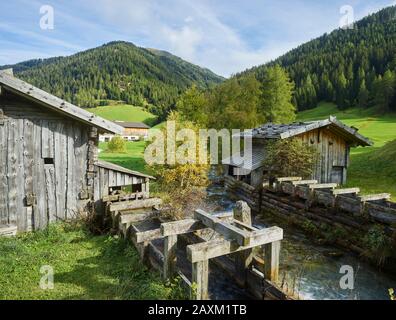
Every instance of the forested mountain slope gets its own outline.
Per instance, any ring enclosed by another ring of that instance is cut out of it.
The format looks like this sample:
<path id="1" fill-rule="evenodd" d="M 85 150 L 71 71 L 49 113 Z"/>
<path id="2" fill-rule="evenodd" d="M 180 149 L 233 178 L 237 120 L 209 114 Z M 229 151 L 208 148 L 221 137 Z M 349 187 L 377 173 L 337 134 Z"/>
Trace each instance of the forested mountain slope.
<path id="1" fill-rule="evenodd" d="M 194 83 L 200 88 L 205 89 L 222 81 L 223 78 L 206 69 L 194 65 L 166 52 L 152 49 L 145 49 L 126 42 L 114 42 L 67 57 L 62 57 L 39 60 L 33 60 L 6 67 L 12 67 L 17 76 L 47 91 L 83 107 L 90 107 L 98 105 L 101 100 L 122 100 L 129 104 L 140 106 L 151 104 L 150 110 L 161 117 L 174 105 L 178 96 Z"/>
<path id="2" fill-rule="evenodd" d="M 341 109 L 353 106 L 364 108 L 370 106 L 376 105 L 384 112 L 396 110 L 395 90 L 396 86 L 395 74 L 396 70 L 396 7 L 388 7 L 357 22 L 353 29 L 339 29 L 302 45 L 270 63 L 253 68 L 242 73 L 237 76 L 255 73 L 260 81 L 267 67 L 274 64 L 279 64 L 286 69 L 296 85 L 294 103 L 301 110 L 312 108 L 316 106 L 318 102 L 324 100 L 336 103 Z"/>

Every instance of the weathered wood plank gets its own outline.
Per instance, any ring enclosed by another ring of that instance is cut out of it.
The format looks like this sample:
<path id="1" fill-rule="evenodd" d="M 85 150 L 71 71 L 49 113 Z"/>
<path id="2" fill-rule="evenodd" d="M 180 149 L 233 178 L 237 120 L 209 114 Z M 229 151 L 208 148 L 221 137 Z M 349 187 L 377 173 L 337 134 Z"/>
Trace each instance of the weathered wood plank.
<path id="1" fill-rule="evenodd" d="M 193 297 L 197 300 L 207 300 L 209 299 L 208 288 L 208 279 L 209 267 L 209 263 L 208 259 L 203 261 L 199 261 L 192 264 L 192 283 L 195 284 L 195 289 L 193 295 Z"/>
<path id="2" fill-rule="evenodd" d="M 153 198 L 149 199 L 137 200 L 131 201 L 127 201 L 116 203 L 112 203 L 110 206 L 110 211 L 120 211 L 136 209 L 141 208 L 148 208 L 158 206 L 162 204 L 162 200 L 159 198 Z"/>
<path id="3" fill-rule="evenodd" d="M 177 241 L 177 235 L 171 235 L 166 237 L 165 236 L 164 249 L 164 262 L 163 275 L 164 279 L 169 279 L 173 277 L 175 275 L 176 271 L 176 265 L 177 257 L 176 259 Z"/>
<path id="4" fill-rule="evenodd" d="M 264 245 L 265 263 L 264 267 L 265 269 L 265 278 L 275 283 L 277 282 L 279 275 L 279 259 L 280 255 L 281 241 L 274 241 L 274 242 Z"/>
<path id="5" fill-rule="evenodd" d="M 248 249 L 243 251 L 242 251 L 235 254 L 235 268 L 237 276 L 238 282 L 240 282 L 240 285 L 245 286 L 247 279 L 247 271 L 252 261 L 253 257 L 253 249 Z M 242 225 L 246 228 L 251 228 L 249 231 L 255 230 L 252 226 L 251 210 L 247 203 L 242 201 L 238 201 L 234 209 L 234 218 L 239 227 Z"/>
<path id="6" fill-rule="evenodd" d="M 142 243 L 148 241 L 150 241 L 163 238 L 160 227 L 159 229 L 155 229 L 146 231 L 137 232 L 135 236 L 136 236 L 136 243 Z"/>
<path id="7" fill-rule="evenodd" d="M 36 197 L 36 204 L 33 205 L 33 212 L 34 224 L 33 229 L 38 230 L 44 228 L 47 224 L 48 220 L 47 213 L 47 206 L 45 186 L 45 178 L 44 161 L 42 157 L 42 146 L 40 142 L 42 141 L 42 121 L 35 119 L 33 132 L 35 144 L 34 145 L 33 156 L 34 160 L 33 173 L 33 192 Z"/>
<path id="8" fill-rule="evenodd" d="M 11 119 L 9 120 L 8 135 L 8 146 L 7 153 L 8 157 L 7 161 L 8 175 L 8 224 L 16 224 L 17 216 L 17 198 L 18 194 L 17 181 L 17 148 L 18 144 L 17 140 L 18 132 L 17 120 Z"/>
<path id="9" fill-rule="evenodd" d="M 246 246 L 241 246 L 235 241 L 220 239 L 213 240 L 202 243 L 187 246 L 187 254 L 188 258 L 191 262 L 195 262 L 205 260 L 232 253 L 241 251 L 276 241 L 279 241 L 283 239 L 283 229 L 276 227 L 272 227 L 270 228 L 262 229 L 252 238 L 250 244 Z"/>
<path id="10" fill-rule="evenodd" d="M 346 188 L 344 189 L 335 189 L 331 191 L 333 195 L 352 194 L 357 194 L 361 191 L 360 190 L 359 188 Z"/>
<path id="11" fill-rule="evenodd" d="M 281 178 L 276 178 L 276 181 L 279 182 L 287 182 L 298 181 L 302 181 L 302 178 L 300 177 L 279 177 Z"/>
<path id="12" fill-rule="evenodd" d="M 158 215 L 158 213 L 154 212 L 148 212 L 146 213 L 139 213 L 121 214 L 120 217 L 120 221 L 123 225 L 125 223 L 129 223 L 129 224 L 138 222 L 143 221 L 147 219 L 151 219 L 157 217 Z"/>
<path id="13" fill-rule="evenodd" d="M 309 189 L 333 189 L 339 186 L 338 185 L 337 183 L 325 183 L 323 184 L 316 184 L 308 185 Z"/>
<path id="14" fill-rule="evenodd" d="M 316 180 L 302 180 L 300 181 L 291 181 L 291 184 L 295 186 L 300 185 L 311 185 L 316 184 L 319 182 Z"/>
<path id="15" fill-rule="evenodd" d="M 32 219 L 33 212 L 32 208 L 36 199 L 33 190 L 33 182 L 34 152 L 34 145 L 35 143 L 33 135 L 34 135 L 34 125 L 31 120 L 25 119 L 24 122 L 24 132 L 23 134 L 24 138 L 23 145 L 24 185 L 24 193 L 26 197 L 26 201 L 25 205 L 29 208 L 26 209 L 26 220 L 27 218 L 26 230 L 31 230 L 34 223 Z M 30 198 L 33 203 L 27 203 Z"/>
<path id="16" fill-rule="evenodd" d="M 194 213 L 194 218 L 201 221 L 209 228 L 211 228 L 215 231 L 221 234 L 226 238 L 236 240 L 239 245 L 244 246 L 249 245 L 251 236 L 250 233 L 226 222 L 223 222 L 219 219 L 201 210 L 196 210 Z"/>
<path id="17" fill-rule="evenodd" d="M 66 216 L 66 200 L 67 178 L 67 154 L 68 150 L 67 145 L 66 128 L 64 122 L 58 122 L 54 128 L 54 155 L 55 181 L 56 203 L 56 216 L 58 220 L 65 220 Z"/>
<path id="18" fill-rule="evenodd" d="M 388 193 L 384 193 L 382 194 L 377 194 L 361 196 L 359 198 L 361 202 L 373 201 L 384 200 L 389 200 L 391 197 L 392 196 Z"/>
<path id="19" fill-rule="evenodd" d="M 66 197 L 66 208 L 65 217 L 66 219 L 72 217 L 76 213 L 77 209 L 77 204 L 76 181 L 75 173 L 76 167 L 75 155 L 74 150 L 75 146 L 74 133 L 74 125 L 70 122 L 67 127 L 67 174 Z"/>
<path id="20" fill-rule="evenodd" d="M 166 236 L 183 234 L 197 231 L 206 228 L 206 226 L 201 222 L 197 220 L 193 219 L 184 219 L 186 220 L 174 221 L 175 222 L 162 223 L 160 228 L 162 236 Z"/>
<path id="21" fill-rule="evenodd" d="M 25 198 L 26 194 L 25 194 L 24 158 L 24 119 L 17 119 L 17 130 L 15 138 L 15 142 L 16 166 L 17 170 L 16 183 L 17 194 L 16 199 L 16 221 L 18 229 L 21 232 L 27 230 L 27 220 L 26 211 L 24 205 Z"/>
<path id="22" fill-rule="evenodd" d="M 12 226 L 6 225 L 8 226 L 0 226 L 0 237 L 6 237 L 15 236 L 17 233 L 17 226 Z"/>
<path id="23" fill-rule="evenodd" d="M 48 221 L 49 223 L 57 221 L 56 220 L 56 203 L 55 178 L 55 170 L 54 165 L 50 164 L 46 164 L 44 167 L 45 175 L 45 183 L 44 187 L 46 192 L 47 208 L 47 213 Z M 40 217 L 43 219 L 41 225 L 45 225 L 46 219 L 46 217 Z"/>
<path id="24" fill-rule="evenodd" d="M 5 121 L 0 127 L 0 187 L 0 224 L 8 224 L 8 180 L 7 182 L 8 166 L 7 162 L 8 156 L 8 121 Z"/>

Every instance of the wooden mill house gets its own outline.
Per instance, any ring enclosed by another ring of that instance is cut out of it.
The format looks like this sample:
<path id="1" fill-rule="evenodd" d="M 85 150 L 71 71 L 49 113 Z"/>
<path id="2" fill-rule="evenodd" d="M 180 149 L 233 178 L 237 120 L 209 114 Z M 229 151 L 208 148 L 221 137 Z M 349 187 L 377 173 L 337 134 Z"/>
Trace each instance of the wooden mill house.
<path id="1" fill-rule="evenodd" d="M 44 228 L 50 222 L 72 218 L 80 211 L 93 204 L 98 211 L 103 209 L 102 199 L 125 186 L 131 186 L 137 198 L 149 198 L 149 181 L 152 177 L 98 160 L 98 136 L 103 133 L 122 134 L 124 128 L 110 121 L 105 120 L 14 77 L 11 70 L 0 71 L 0 230 L 28 231 Z"/>
<path id="2" fill-rule="evenodd" d="M 294 138 L 299 139 L 304 143 L 312 146 L 318 151 L 318 159 L 312 174 L 310 178 L 315 180 L 319 183 L 335 183 L 341 185 L 346 183 L 347 177 L 347 170 L 350 160 L 350 148 L 360 146 L 371 146 L 372 142 L 367 138 L 358 133 L 358 129 L 344 124 L 334 117 L 329 117 L 328 119 L 317 121 L 282 124 L 281 125 L 269 123 L 252 130 L 252 156 L 250 161 L 246 161 L 240 153 L 223 160 L 224 169 L 226 181 L 226 188 L 235 190 L 239 193 L 238 189 L 241 181 L 252 192 L 260 190 L 266 177 L 268 170 L 263 163 L 266 157 L 266 143 L 273 140 Z M 241 200 L 250 200 L 246 198 Z"/>

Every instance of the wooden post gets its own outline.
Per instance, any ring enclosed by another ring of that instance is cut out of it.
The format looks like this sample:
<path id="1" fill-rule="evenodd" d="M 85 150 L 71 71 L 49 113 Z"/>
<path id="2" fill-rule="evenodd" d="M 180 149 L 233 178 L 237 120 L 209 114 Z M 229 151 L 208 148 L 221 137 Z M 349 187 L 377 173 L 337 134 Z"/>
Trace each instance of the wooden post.
<path id="1" fill-rule="evenodd" d="M 147 178 L 145 180 L 145 198 L 150 198 L 150 180 L 151 179 Z"/>
<path id="2" fill-rule="evenodd" d="M 176 259 L 177 239 L 177 235 L 172 235 L 165 237 L 164 250 L 164 258 L 163 275 L 164 279 L 168 279 L 172 278 L 176 271 Z"/>
<path id="3" fill-rule="evenodd" d="M 274 241 L 274 242 L 264 245 L 264 253 L 265 257 L 264 261 L 265 273 L 265 279 L 269 280 L 274 283 L 277 282 L 279 273 L 279 260 L 281 244 L 281 241 Z"/>
<path id="4" fill-rule="evenodd" d="M 208 293 L 208 272 L 209 260 L 205 260 L 201 261 L 195 262 L 192 265 L 192 284 L 194 284 L 194 289 L 192 293 L 193 299 L 198 300 L 208 300 L 209 296 Z"/>
<path id="5" fill-rule="evenodd" d="M 253 257 L 253 249 L 248 249 L 234 254 L 235 261 L 235 265 L 236 273 L 238 281 L 241 286 L 245 286 L 247 278 L 247 272 L 252 261 Z M 251 213 L 251 209 L 246 202 L 242 201 L 238 201 L 234 210 L 234 219 L 239 221 L 249 226 L 253 225 L 252 224 Z"/>

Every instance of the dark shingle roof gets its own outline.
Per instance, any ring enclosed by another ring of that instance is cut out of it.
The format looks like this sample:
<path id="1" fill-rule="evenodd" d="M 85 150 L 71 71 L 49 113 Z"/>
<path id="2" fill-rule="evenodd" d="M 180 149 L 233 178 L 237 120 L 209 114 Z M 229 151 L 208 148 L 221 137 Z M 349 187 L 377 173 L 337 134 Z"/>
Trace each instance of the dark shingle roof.
<path id="1" fill-rule="evenodd" d="M 12 75 L 12 70 L 6 70 L 4 71 L 0 71 L 0 85 L 6 89 L 20 96 L 22 96 L 44 107 L 52 110 L 63 115 L 63 116 L 72 118 L 91 126 L 98 128 L 103 132 L 108 132 L 117 134 L 121 134 L 123 130 L 119 125 L 117 125 L 110 121 L 104 119 L 76 106 L 40 89 L 35 87 L 28 83 L 17 78 Z"/>
<path id="2" fill-rule="evenodd" d="M 369 139 L 358 133 L 358 129 L 347 126 L 335 118 L 337 117 L 331 117 L 324 120 L 305 122 L 301 122 L 289 124 L 278 124 L 268 123 L 252 130 L 253 138 L 262 139 L 285 139 L 291 137 L 320 128 L 326 127 L 333 131 L 334 133 L 343 137 L 347 141 L 362 146 L 369 146 L 373 144 Z"/>
<path id="3" fill-rule="evenodd" d="M 134 122 L 118 121 L 114 121 L 116 124 L 125 128 L 136 128 L 149 129 L 151 128 L 147 125 L 141 122 Z"/>

